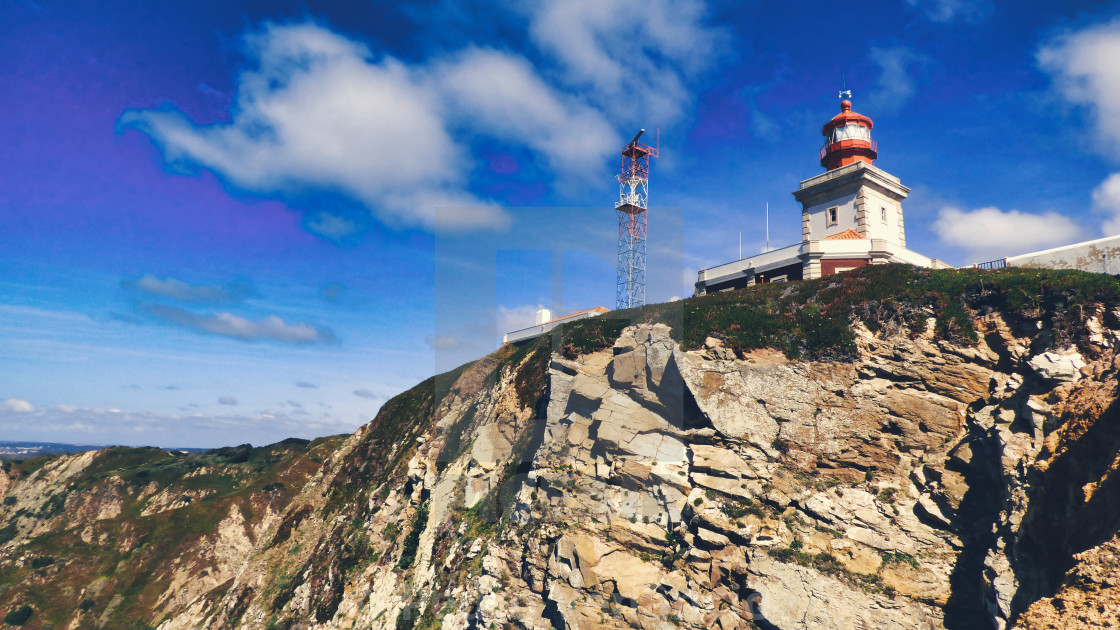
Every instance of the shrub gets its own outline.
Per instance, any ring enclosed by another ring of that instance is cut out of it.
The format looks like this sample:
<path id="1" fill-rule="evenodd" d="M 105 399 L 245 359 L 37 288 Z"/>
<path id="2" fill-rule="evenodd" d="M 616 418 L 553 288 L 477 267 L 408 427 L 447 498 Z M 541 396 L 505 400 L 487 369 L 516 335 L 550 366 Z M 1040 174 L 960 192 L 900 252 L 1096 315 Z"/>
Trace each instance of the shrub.
<path id="1" fill-rule="evenodd" d="M 15 538 L 18 533 L 18 527 L 14 521 L 0 529 L 0 545 L 8 542 Z"/>
<path id="2" fill-rule="evenodd" d="M 7 496 L 9 497 L 5 497 L 3 501 L 4 505 L 9 506 L 15 505 L 17 501 L 16 497 L 12 496 Z"/>
<path id="3" fill-rule="evenodd" d="M 389 541 L 394 541 L 400 533 L 400 529 L 397 521 L 393 521 L 388 523 L 383 531 L 384 538 Z"/>
<path id="4" fill-rule="evenodd" d="M 6 614 L 4 618 L 4 623 L 10 625 L 17 626 L 21 626 L 31 618 L 34 612 L 31 606 L 25 604 L 13 609 Z"/>
<path id="5" fill-rule="evenodd" d="M 901 552 L 887 552 L 882 554 L 883 564 L 908 564 L 915 570 L 919 569 L 919 563 L 912 555 Z"/>
<path id="6" fill-rule="evenodd" d="M 44 568 L 53 564 L 54 564 L 55 560 L 53 557 L 47 556 L 40 556 L 34 558 L 31 562 L 31 568 L 36 569 Z"/>
<path id="7" fill-rule="evenodd" d="M 420 537 L 427 524 L 429 513 L 429 507 L 428 503 L 424 503 L 419 508 L 411 530 L 406 538 L 404 543 L 401 557 L 398 563 L 398 568 L 403 569 L 409 569 L 415 561 L 416 555 L 418 550 Z"/>

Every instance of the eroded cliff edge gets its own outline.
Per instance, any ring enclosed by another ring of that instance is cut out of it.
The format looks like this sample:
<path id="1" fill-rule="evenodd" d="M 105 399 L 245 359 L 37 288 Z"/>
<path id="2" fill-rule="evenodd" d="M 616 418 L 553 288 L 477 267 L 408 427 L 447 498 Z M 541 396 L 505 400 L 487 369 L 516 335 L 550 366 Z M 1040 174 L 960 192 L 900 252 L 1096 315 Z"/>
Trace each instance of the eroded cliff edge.
<path id="1" fill-rule="evenodd" d="M 340 445 L 296 492 L 276 496 L 265 517 L 227 515 L 174 560 L 184 579 L 159 585 L 147 622 L 160 628 L 668 627 L 881 628 L 1101 627 L 1116 604 L 1108 566 L 1120 522 L 1120 499 L 1114 474 L 1120 443 L 1115 407 L 1120 293 L 1111 277 L 1046 272 L 993 274 L 871 269 L 836 279 L 769 287 L 619 314 L 627 319 L 590 320 L 521 348 L 509 347 L 451 374 L 429 380 L 386 404 L 375 420 Z M 57 557 L 51 566 L 31 568 L 42 536 L 68 536 L 74 545 L 100 549 L 101 539 L 80 537 L 81 519 L 119 520 L 120 514 L 46 522 L 4 513 L 17 530 L 0 557 L 9 586 L 0 597 L 13 606 L 82 565 L 83 554 Z M 75 479 L 103 455 L 62 457 L 23 477 L 13 473 L 0 482 L 13 497 L 47 496 L 51 471 L 72 471 Z M 73 609 L 60 612 L 61 627 L 101 627 L 116 591 L 85 599 L 75 589 Z M 218 585 L 188 588 L 216 572 L 226 579 Z M 66 511 L 90 501 L 71 492 Z M 105 484 L 137 492 L 109 476 Z"/>

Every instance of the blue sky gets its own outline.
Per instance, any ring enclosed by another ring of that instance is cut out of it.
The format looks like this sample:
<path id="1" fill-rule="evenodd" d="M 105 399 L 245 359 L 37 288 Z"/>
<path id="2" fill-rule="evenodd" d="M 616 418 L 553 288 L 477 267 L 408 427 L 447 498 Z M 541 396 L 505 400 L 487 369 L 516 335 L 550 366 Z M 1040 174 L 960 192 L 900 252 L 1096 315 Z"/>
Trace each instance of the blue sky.
<path id="1" fill-rule="evenodd" d="M 821 125 L 836 113 L 842 72 L 857 111 L 874 118 L 881 166 L 913 190 L 904 207 L 910 248 L 960 265 L 1120 232 L 1120 7 L 1115 2 L 894 0 L 860 3 L 657 0 L 502 2 L 45 2 L 5 0 L 0 25 L 0 122 L 0 439 L 207 446 L 347 432 L 368 421 L 387 398 L 424 378 L 496 349 L 502 332 L 529 323 L 540 305 L 561 313 L 614 302 L 618 150 L 641 127 L 662 146 L 650 176 L 650 302 L 688 295 L 697 270 L 737 258 L 741 232 L 744 253 L 764 247 L 763 208 L 769 202 L 772 245 L 789 244 L 800 238 L 799 209 L 789 192 L 817 172 Z"/>

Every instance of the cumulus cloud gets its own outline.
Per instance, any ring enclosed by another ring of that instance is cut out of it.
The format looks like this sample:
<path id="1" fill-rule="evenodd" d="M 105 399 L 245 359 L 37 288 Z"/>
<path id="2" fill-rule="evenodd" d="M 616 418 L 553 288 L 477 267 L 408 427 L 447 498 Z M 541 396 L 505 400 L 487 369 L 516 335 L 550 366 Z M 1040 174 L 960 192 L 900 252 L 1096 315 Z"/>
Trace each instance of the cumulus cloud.
<path id="1" fill-rule="evenodd" d="M 975 262 L 1033 251 L 1076 241 L 1082 236 L 1082 229 L 1068 217 L 1054 212 L 1040 214 L 1027 213 L 1015 210 L 1003 211 L 992 206 L 968 211 L 953 207 L 941 208 L 933 227 L 942 242 L 949 246 L 962 248 L 975 258 Z"/>
<path id="2" fill-rule="evenodd" d="M 154 296 L 165 297 L 185 302 L 206 303 L 240 302 L 247 298 L 257 295 L 255 288 L 248 281 L 240 281 L 223 286 L 215 285 L 193 285 L 172 277 L 160 278 L 146 274 L 137 279 L 127 279 L 122 282 L 122 286 Z"/>
<path id="3" fill-rule="evenodd" d="M 16 413 L 30 413 L 35 411 L 35 407 L 29 402 L 23 400 L 11 398 L 0 402 L 0 410 Z"/>
<path id="4" fill-rule="evenodd" d="M 1102 224 L 1102 232 L 1108 236 L 1120 234 L 1120 173 L 1113 173 L 1093 191 L 1092 196 L 1094 210 L 1104 214 L 1106 218 Z"/>
<path id="5" fill-rule="evenodd" d="M 197 124 L 176 108 L 126 111 L 118 127 L 147 133 L 171 166 L 187 170 L 201 168 L 214 172 L 234 188 L 261 195 L 300 199 L 309 192 L 340 194 L 366 206 L 382 222 L 396 227 L 417 226 L 440 230 L 502 228 L 510 222 L 506 211 L 470 193 L 471 143 L 480 138 L 506 143 L 510 149 L 527 149 L 549 165 L 559 182 L 597 178 L 605 160 L 623 139 L 616 130 L 648 121 L 665 126 L 679 119 L 692 102 L 695 77 L 714 63 L 728 38 L 724 30 L 711 26 L 702 0 L 566 0 L 528 4 L 508 3 L 502 6 L 526 19 L 535 50 L 511 51 L 469 47 L 413 62 L 402 61 L 316 24 L 266 24 L 242 38 L 246 67 L 239 75 L 229 123 Z M 345 238 L 360 226 L 349 218 L 315 211 L 304 223 L 309 230 L 333 239 Z"/>
<path id="6" fill-rule="evenodd" d="M 616 151 L 622 140 L 600 112 L 550 87 L 524 58 L 503 52 L 473 48 L 438 66 L 435 75 L 449 105 L 453 103 L 459 117 L 474 127 L 487 130 L 500 139 L 529 147 L 547 160 L 554 169 L 566 174 L 590 174 L 611 154 Z"/>
<path id="7" fill-rule="evenodd" d="M 455 337 L 446 335 L 438 336 L 428 335 L 426 339 L 427 344 L 433 349 L 438 351 L 445 350 L 453 350 L 457 349 L 461 346 L 461 342 Z"/>
<path id="8" fill-rule="evenodd" d="M 639 102 L 647 119 L 667 123 L 680 117 L 692 100 L 690 86 L 694 77 L 708 68 L 724 52 L 728 37 L 726 31 L 709 25 L 707 4 L 699 0 L 554 0 L 527 4 L 530 14 L 530 35 L 542 51 L 556 59 L 564 71 L 557 78 L 571 88 L 586 93 L 598 108 L 634 125 L 633 105 Z"/>
<path id="9" fill-rule="evenodd" d="M 161 321 L 195 331 L 208 333 L 245 341 L 271 340 L 294 344 L 315 344 L 330 343 L 338 341 L 333 332 L 328 328 L 307 323 L 289 324 L 276 315 L 270 315 L 255 321 L 225 312 L 213 314 L 198 314 L 178 308 L 161 304 L 146 303 L 139 306 L 140 310 Z"/>
<path id="10" fill-rule="evenodd" d="M 236 405 L 239 403 L 235 397 L 226 395 L 228 396 L 222 396 L 218 398 L 218 402 L 223 405 Z"/>
<path id="11" fill-rule="evenodd" d="M 1041 68 L 1051 75 L 1060 94 L 1069 102 L 1088 109 L 1094 121 L 1103 150 L 1111 156 L 1120 158 L 1120 74 L 1115 70 L 1120 62 L 1120 19 L 1112 22 L 1066 33 L 1052 40 L 1038 51 L 1037 60 Z"/>
<path id="12" fill-rule="evenodd" d="M 971 23 L 980 22 L 990 14 L 993 5 L 987 0 L 905 0 L 906 4 L 912 8 L 919 9 L 924 16 L 931 21 L 945 24 L 960 21 Z"/>
<path id="13" fill-rule="evenodd" d="M 1120 75 L 1115 70 L 1120 61 L 1120 19 L 1064 33 L 1040 48 L 1037 54 L 1038 65 L 1050 75 L 1060 95 L 1071 104 L 1085 108 L 1091 118 L 1096 132 L 1093 136 L 1100 151 L 1114 159 L 1120 159 Z M 1120 172 L 1110 176 L 1094 190 L 1092 196 L 1094 209 L 1105 216 L 1101 228 L 1106 235 L 1120 234 Z"/>
<path id="14" fill-rule="evenodd" d="M 236 187 L 264 195 L 282 195 L 312 190 L 342 193 L 362 203 L 388 224 L 454 229 L 503 226 L 508 219 L 499 208 L 464 191 L 463 147 L 452 139 L 444 119 L 438 86 L 427 83 L 421 72 L 389 56 L 378 56 L 367 46 L 312 23 L 286 25 L 270 24 L 244 38 L 244 50 L 250 66 L 240 74 L 231 122 L 197 126 L 178 110 L 129 110 L 120 119 L 121 128 L 135 128 L 149 135 L 172 165 L 209 168 Z M 436 212 L 439 207 L 455 207 L 455 212 Z"/>
<path id="15" fill-rule="evenodd" d="M 896 111 L 912 99 L 917 91 L 917 81 L 914 75 L 922 75 L 933 62 L 931 58 L 906 46 L 894 46 L 892 47 L 872 47 L 869 52 L 870 59 L 881 69 L 880 76 L 868 94 L 869 105 L 874 109 L 882 111 Z"/>

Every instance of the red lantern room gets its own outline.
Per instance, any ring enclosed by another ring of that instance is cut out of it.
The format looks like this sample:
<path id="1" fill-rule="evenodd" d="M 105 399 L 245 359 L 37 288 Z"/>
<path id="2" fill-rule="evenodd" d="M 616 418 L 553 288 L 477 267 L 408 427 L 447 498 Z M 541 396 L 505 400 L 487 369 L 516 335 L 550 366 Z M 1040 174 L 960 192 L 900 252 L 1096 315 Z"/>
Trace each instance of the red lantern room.
<path id="1" fill-rule="evenodd" d="M 841 112 L 824 125 L 822 132 L 826 142 L 820 151 L 820 163 L 828 171 L 860 161 L 871 163 L 877 158 L 877 142 L 871 138 L 872 119 L 851 111 L 851 101 L 844 100 L 841 104 Z"/>

